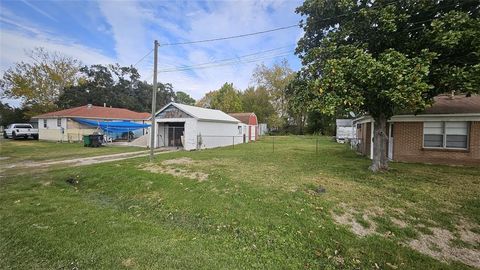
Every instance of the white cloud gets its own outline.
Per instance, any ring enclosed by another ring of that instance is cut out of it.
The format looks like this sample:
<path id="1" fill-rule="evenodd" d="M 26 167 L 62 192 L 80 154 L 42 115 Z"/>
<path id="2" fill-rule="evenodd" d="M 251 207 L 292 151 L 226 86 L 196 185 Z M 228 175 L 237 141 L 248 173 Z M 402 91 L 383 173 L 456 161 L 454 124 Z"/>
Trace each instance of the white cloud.
<path id="1" fill-rule="evenodd" d="M 122 65 L 132 65 L 153 48 L 153 40 L 158 39 L 160 44 L 223 37 L 265 30 L 296 23 L 300 20 L 300 16 L 294 13 L 294 9 L 301 2 L 273 0 L 270 1 L 218 1 L 204 2 L 188 1 L 184 2 L 146 1 L 99 1 L 81 11 L 96 18 L 90 20 L 97 32 L 114 40 L 114 48 L 102 48 L 105 52 L 83 45 L 81 37 L 75 41 L 65 38 L 66 33 L 57 33 L 43 26 L 40 31 L 36 24 L 24 18 L 16 17 L 14 13 L 2 13 L 1 19 L 16 30 L 1 29 L 0 50 L 1 68 L 5 68 L 18 61 L 25 60 L 24 50 L 42 45 L 50 50 L 56 50 L 79 59 L 85 64 L 118 62 Z M 180 46 L 162 46 L 159 50 L 159 69 L 180 66 L 187 66 L 244 55 L 259 51 L 290 45 L 294 45 L 301 34 L 301 29 L 291 29 L 253 36 L 222 41 Z M 249 84 L 252 71 L 257 63 L 248 63 L 221 67 L 159 74 L 159 81 L 172 83 L 175 89 L 185 91 L 197 99 L 201 98 L 206 92 L 217 89 L 225 82 L 233 82 L 238 89 L 245 89 Z M 153 53 L 137 65 L 143 80 L 152 81 Z M 278 59 L 264 59 L 265 64 L 269 64 Z"/>
<path id="2" fill-rule="evenodd" d="M 187 28 L 182 35 L 174 35 L 178 41 L 207 39 L 260 31 L 296 23 L 301 18 L 293 12 L 298 3 L 288 1 L 284 2 L 278 1 L 231 1 L 227 2 L 210 2 L 207 10 L 197 8 L 196 3 L 182 12 L 189 14 L 176 25 L 188 24 Z M 292 29 L 264 35 L 258 35 L 245 38 L 233 39 L 224 41 L 182 46 L 180 49 L 176 47 L 162 47 L 160 55 L 161 63 L 173 63 L 177 66 L 182 65 L 192 65 L 220 59 L 229 58 L 254 52 L 295 44 L 300 31 L 299 29 Z M 160 74 L 160 80 L 172 83 L 176 89 L 188 92 L 195 98 L 201 98 L 205 92 L 217 89 L 225 82 L 233 82 L 237 88 L 244 89 L 248 86 L 255 63 L 233 65 L 209 69 Z M 276 60 L 265 59 L 265 63 L 270 63 Z M 179 29 L 172 33 L 179 33 Z M 276 8 L 282 11 L 276 12 Z M 168 13 L 172 14 L 172 9 Z M 170 38 L 167 42 L 172 42 Z"/>
<path id="3" fill-rule="evenodd" d="M 36 47 L 44 47 L 51 51 L 56 51 L 80 60 L 84 64 L 106 64 L 114 62 L 114 59 L 106 56 L 97 50 L 68 40 L 62 40 L 56 37 L 52 37 L 47 35 L 26 35 L 17 31 L 9 30 L 2 30 L 1 34 L 0 45 L 1 54 L 0 57 L 1 67 L 3 71 L 17 62 L 29 60 L 25 53 L 26 50 L 30 50 Z"/>

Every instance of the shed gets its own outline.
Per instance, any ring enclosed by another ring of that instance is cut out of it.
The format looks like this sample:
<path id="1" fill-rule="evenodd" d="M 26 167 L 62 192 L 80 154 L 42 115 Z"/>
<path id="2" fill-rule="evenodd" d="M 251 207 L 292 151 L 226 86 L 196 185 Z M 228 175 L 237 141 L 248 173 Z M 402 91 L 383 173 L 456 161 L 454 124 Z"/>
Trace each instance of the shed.
<path id="1" fill-rule="evenodd" d="M 353 119 L 336 119 L 336 138 L 337 142 L 343 143 L 346 141 L 350 140 L 355 137 L 354 136 Z"/>
<path id="2" fill-rule="evenodd" d="M 181 148 L 188 150 L 211 148 L 243 143 L 243 138 L 241 131 L 240 121 L 219 110 L 208 109 L 171 102 L 158 111 L 155 118 L 155 126 L 157 130 L 155 141 L 155 147 L 170 147 Z"/>
<path id="3" fill-rule="evenodd" d="M 229 115 L 237 119 L 242 123 L 244 128 L 242 134 L 245 138 L 245 142 L 251 141 L 255 141 L 257 139 L 258 135 L 258 125 L 257 116 L 252 112 L 248 112 L 244 113 L 230 113 Z"/>

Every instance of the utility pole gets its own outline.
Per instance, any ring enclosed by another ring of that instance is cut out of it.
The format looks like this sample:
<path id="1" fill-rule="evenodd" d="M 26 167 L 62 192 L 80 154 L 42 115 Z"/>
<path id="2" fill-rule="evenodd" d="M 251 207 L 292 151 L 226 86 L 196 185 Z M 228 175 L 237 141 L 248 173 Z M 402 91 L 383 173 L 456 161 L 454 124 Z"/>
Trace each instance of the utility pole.
<path id="1" fill-rule="evenodd" d="M 154 153 L 155 141 L 155 137 L 156 123 L 155 119 L 156 109 L 157 85 L 157 72 L 158 52 L 158 48 L 159 44 L 157 40 L 155 40 L 154 43 L 154 67 L 152 97 L 152 105 L 151 124 L 151 128 L 150 149 L 150 162 L 153 162 Z"/>

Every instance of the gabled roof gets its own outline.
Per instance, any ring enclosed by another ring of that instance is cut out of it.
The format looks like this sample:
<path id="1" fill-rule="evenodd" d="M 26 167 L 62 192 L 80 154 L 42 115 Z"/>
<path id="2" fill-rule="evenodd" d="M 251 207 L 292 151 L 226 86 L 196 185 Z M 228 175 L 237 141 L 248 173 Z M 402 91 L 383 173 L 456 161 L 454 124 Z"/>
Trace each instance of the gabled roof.
<path id="1" fill-rule="evenodd" d="M 243 123 L 248 125 L 249 123 L 250 125 L 250 116 L 254 115 L 257 116 L 252 112 L 247 112 L 243 113 L 229 113 L 229 115 L 237 119 Z"/>
<path id="2" fill-rule="evenodd" d="M 229 122 L 238 123 L 238 120 L 219 110 L 210 109 L 194 106 L 171 102 L 158 111 L 156 114 L 157 115 L 170 106 L 173 106 L 195 118 L 201 120 L 215 121 L 224 122 Z"/>
<path id="3" fill-rule="evenodd" d="M 75 117 L 79 118 L 102 119 L 107 119 L 130 120 L 147 120 L 151 117 L 149 113 L 143 113 L 137 112 L 122 108 L 114 108 L 90 105 L 86 105 L 58 111 L 43 114 L 32 117 L 34 119 L 44 118 Z"/>

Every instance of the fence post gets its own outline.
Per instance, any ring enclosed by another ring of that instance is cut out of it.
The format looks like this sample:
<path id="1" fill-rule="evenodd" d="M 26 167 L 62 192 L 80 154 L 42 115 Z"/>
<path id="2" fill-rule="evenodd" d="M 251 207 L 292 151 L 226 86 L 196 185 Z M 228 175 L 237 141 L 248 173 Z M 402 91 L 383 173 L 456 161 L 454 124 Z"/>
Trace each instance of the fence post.
<path id="1" fill-rule="evenodd" d="M 275 138 L 273 135 L 272 139 L 273 137 L 273 145 L 272 143 L 273 149 L 273 153 L 275 150 Z"/>
<path id="2" fill-rule="evenodd" d="M 235 144 L 234 140 L 235 142 L 235 136 L 232 136 L 232 147 L 234 148 Z"/>

